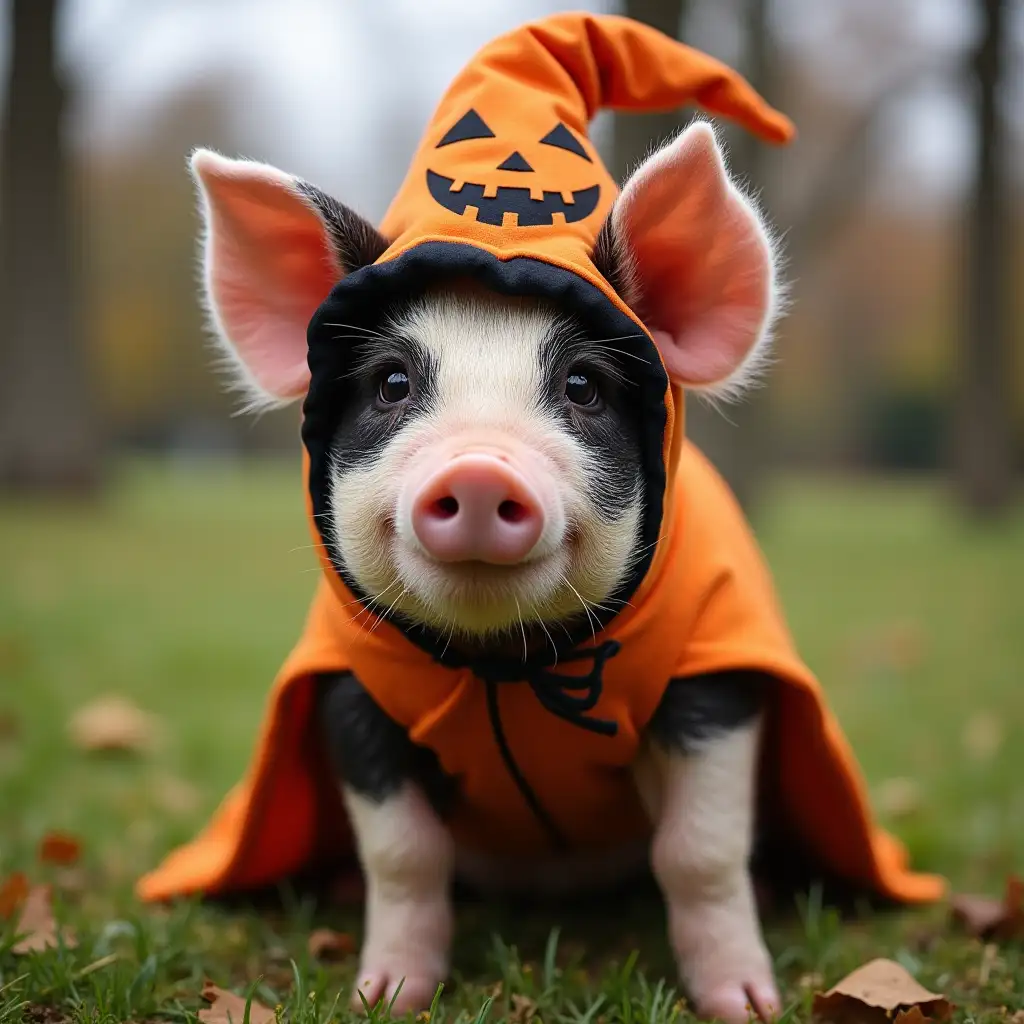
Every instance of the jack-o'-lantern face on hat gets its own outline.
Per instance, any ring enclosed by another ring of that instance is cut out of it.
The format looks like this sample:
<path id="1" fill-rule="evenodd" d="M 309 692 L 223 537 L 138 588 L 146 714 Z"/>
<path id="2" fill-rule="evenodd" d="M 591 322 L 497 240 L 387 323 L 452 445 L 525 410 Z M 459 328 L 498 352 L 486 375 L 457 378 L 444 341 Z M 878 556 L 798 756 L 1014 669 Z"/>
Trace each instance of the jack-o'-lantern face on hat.
<path id="1" fill-rule="evenodd" d="M 500 138 L 472 107 L 450 128 L 435 148 L 434 163 L 438 170 L 428 169 L 426 173 L 428 189 L 433 199 L 450 212 L 462 216 L 470 206 L 475 208 L 477 222 L 498 226 L 535 226 L 552 225 L 560 214 L 566 223 L 579 222 L 594 213 L 600 197 L 600 184 L 592 184 L 593 161 L 580 139 L 560 121 L 525 151 L 521 148 L 494 149 L 498 156 L 493 170 L 503 173 L 494 178 L 507 181 L 509 171 L 523 178 L 523 186 L 463 180 L 466 166 L 459 158 L 460 145 L 475 140 L 494 140 L 491 147 L 500 146 Z M 451 175 L 444 175 L 449 152 L 452 158 Z M 556 190 L 549 187 L 557 180 L 564 186 Z M 475 158 L 473 166 L 487 166 Z M 566 153 L 572 156 L 571 162 L 564 159 Z M 538 182 L 532 175 L 541 175 Z"/>

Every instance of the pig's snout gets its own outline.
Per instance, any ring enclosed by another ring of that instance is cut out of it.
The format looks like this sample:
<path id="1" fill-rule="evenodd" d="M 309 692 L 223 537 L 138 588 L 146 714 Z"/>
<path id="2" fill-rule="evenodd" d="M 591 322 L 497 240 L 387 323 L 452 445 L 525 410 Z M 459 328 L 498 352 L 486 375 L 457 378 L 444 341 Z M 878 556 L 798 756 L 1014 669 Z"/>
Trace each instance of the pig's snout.
<path id="1" fill-rule="evenodd" d="M 517 564 L 527 557 L 540 539 L 545 525 L 544 506 L 535 489 L 514 466 L 491 454 L 476 453 L 458 456 L 431 474 L 415 493 L 411 510 L 411 524 L 417 539 L 430 556 L 444 562 L 477 561 L 501 565 Z"/>

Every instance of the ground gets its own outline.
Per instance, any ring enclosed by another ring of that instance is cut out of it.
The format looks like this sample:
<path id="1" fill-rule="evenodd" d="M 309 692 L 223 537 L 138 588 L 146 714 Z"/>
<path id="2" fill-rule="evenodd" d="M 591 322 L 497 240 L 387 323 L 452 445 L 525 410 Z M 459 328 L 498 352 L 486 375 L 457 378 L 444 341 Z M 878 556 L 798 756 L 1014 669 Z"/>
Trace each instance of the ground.
<path id="1" fill-rule="evenodd" d="M 255 997 L 300 1022 L 343 1021 L 354 960 L 321 967 L 305 948 L 311 928 L 324 924 L 359 936 L 359 919 L 342 909 L 320 908 L 285 888 L 282 905 L 261 910 L 182 904 L 169 909 L 143 908 L 131 896 L 132 880 L 199 827 L 247 762 L 269 681 L 299 629 L 316 571 L 302 517 L 296 464 L 237 464 L 124 464 L 98 507 L 64 509 L 0 505 L 0 879 L 19 869 L 42 881 L 56 872 L 37 863 L 38 843 L 49 830 L 62 829 L 82 840 L 82 865 L 58 878 L 59 914 L 78 932 L 78 948 L 16 957 L 11 924 L 0 923 L 0 1024 L 23 1021 L 194 1019 L 204 978 Z M 758 525 L 798 642 L 822 680 L 865 769 L 883 819 L 908 843 L 916 865 L 948 875 L 957 889 L 997 892 L 1009 872 L 1024 865 L 1024 702 L 1021 698 L 1024 513 L 999 526 L 973 527 L 959 519 L 940 484 L 788 480 L 779 482 Z M 453 978 L 433 1019 L 528 1022 L 533 1006 L 543 1021 L 684 1022 L 688 1013 L 673 989 L 657 901 L 552 914 L 476 906 L 461 907 Z M 1024 1008 L 1024 951 L 1018 944 L 989 949 L 949 927 L 946 908 L 841 918 L 812 893 L 766 927 L 792 1020 L 807 1020 L 812 992 L 874 956 L 890 957 L 957 1003 L 959 1020 L 996 1021 Z M 114 758 L 81 752 L 68 737 L 71 714 L 101 695 L 122 694 L 153 714 L 162 728 L 151 750 Z"/>

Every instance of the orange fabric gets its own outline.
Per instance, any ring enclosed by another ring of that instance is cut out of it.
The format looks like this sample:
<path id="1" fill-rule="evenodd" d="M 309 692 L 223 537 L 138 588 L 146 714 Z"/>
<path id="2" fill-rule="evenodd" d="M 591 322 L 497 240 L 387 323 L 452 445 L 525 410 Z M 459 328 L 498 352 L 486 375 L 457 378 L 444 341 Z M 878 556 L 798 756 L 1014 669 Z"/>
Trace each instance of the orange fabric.
<path id="1" fill-rule="evenodd" d="M 766 671 L 778 678 L 776 718 L 780 725 L 779 762 L 764 765 L 764 772 L 775 776 L 787 818 L 819 862 L 839 877 L 900 901 L 937 900 L 945 890 L 941 878 L 908 872 L 903 846 L 873 825 L 860 772 L 814 678 L 794 652 L 760 554 L 728 489 L 702 455 L 689 442 L 683 445 L 675 486 L 676 522 L 664 566 L 643 602 L 619 616 L 605 634 L 623 643 L 622 652 L 606 664 L 603 695 L 593 714 L 619 722 L 619 734 L 612 738 L 587 733 L 538 708 L 528 687 L 510 686 L 501 689 L 502 720 L 521 769 L 566 834 L 580 847 L 601 847 L 650 833 L 628 773 L 641 733 L 671 676 L 742 667 Z M 140 881 L 139 894 L 150 901 L 188 892 L 220 892 L 270 883 L 302 868 L 314 850 L 317 827 L 310 777 L 302 771 L 313 728 L 311 676 L 319 672 L 353 669 L 387 713 L 438 754 L 445 769 L 459 778 L 464 793 L 453 826 L 461 842 L 484 851 L 527 857 L 546 853 L 546 840 L 501 763 L 488 724 L 481 684 L 465 672 L 441 669 L 386 622 L 370 620 L 321 582 L 302 638 L 278 676 L 253 768 L 248 780 L 232 792 L 205 832 Z"/>
<path id="2" fill-rule="evenodd" d="M 582 849 L 616 845 L 651 833 L 629 774 L 641 734 L 671 677 L 731 668 L 761 669 L 779 680 L 773 712 L 777 748 L 763 771 L 775 784 L 786 820 L 824 868 L 849 881 L 898 900 L 934 900 L 944 892 L 940 878 L 909 873 L 900 843 L 873 826 L 859 770 L 813 676 L 795 654 L 755 542 L 724 483 L 683 436 L 681 396 L 669 388 L 664 399 L 669 416 L 662 449 L 668 477 L 662 536 L 654 563 L 632 601 L 597 638 L 619 640 L 622 650 L 605 664 L 602 695 L 592 715 L 618 724 L 615 737 L 593 734 L 542 709 L 528 685 L 500 685 L 501 722 L 519 768 L 571 844 Z M 565 13 L 508 34 L 481 51 L 448 91 L 382 228 L 393 243 L 383 262 L 428 240 L 469 242 L 506 260 L 521 255 L 569 269 L 600 289 L 611 303 L 641 324 L 594 269 L 589 253 L 616 191 L 586 136 L 587 123 L 601 106 L 635 109 L 671 108 L 692 101 L 734 118 L 770 140 L 786 141 L 792 128 L 728 68 L 643 26 L 620 18 Z M 302 868 L 318 850 L 324 829 L 345 816 L 338 796 L 324 808 L 309 751 L 316 747 L 312 676 L 351 669 L 380 705 L 416 742 L 432 748 L 460 788 L 451 826 L 462 844 L 481 851 L 530 858 L 547 854 L 549 842 L 501 759 L 488 718 L 484 687 L 469 671 L 442 668 L 387 621 L 378 621 L 355 601 L 321 549 L 324 572 L 301 639 L 277 677 L 251 773 L 229 796 L 207 829 L 139 882 L 138 893 L 150 901 L 188 892 L 224 892 L 270 883 Z M 438 175 L 466 188 L 479 185 L 483 216 L 496 217 L 486 198 L 512 201 L 521 171 L 494 169 L 514 152 L 538 172 L 550 162 L 552 188 L 540 187 L 541 214 L 559 204 L 555 192 L 576 193 L 545 225 L 484 224 L 453 200 L 458 188 L 431 194 Z M 586 154 L 540 142 L 560 121 Z M 591 213 L 572 221 L 564 211 L 599 189 Z M 475 114 L 463 131 L 485 137 L 443 142 L 470 109 Z M 351 851 L 351 839 L 342 834 L 337 853 Z"/>

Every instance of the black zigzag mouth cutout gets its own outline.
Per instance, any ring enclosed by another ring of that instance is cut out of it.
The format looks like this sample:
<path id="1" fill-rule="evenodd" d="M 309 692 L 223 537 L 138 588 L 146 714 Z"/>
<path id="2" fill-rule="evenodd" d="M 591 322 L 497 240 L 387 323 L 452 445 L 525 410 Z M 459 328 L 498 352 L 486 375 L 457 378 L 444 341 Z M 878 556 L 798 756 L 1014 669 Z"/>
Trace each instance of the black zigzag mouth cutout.
<path id="1" fill-rule="evenodd" d="M 428 189 L 433 199 L 446 209 L 460 216 L 471 206 L 477 208 L 476 222 L 497 226 L 502 225 L 506 213 L 517 214 L 517 223 L 520 227 L 553 225 L 555 214 L 563 214 L 566 223 L 573 223 L 586 219 L 595 211 L 600 197 L 600 186 L 596 185 L 572 192 L 573 203 L 566 203 L 561 192 L 543 191 L 543 199 L 532 199 L 529 188 L 500 186 L 493 197 L 484 197 L 485 185 L 467 182 L 457 191 L 452 191 L 455 180 L 428 169 L 426 173 Z"/>

